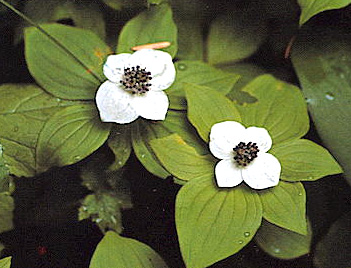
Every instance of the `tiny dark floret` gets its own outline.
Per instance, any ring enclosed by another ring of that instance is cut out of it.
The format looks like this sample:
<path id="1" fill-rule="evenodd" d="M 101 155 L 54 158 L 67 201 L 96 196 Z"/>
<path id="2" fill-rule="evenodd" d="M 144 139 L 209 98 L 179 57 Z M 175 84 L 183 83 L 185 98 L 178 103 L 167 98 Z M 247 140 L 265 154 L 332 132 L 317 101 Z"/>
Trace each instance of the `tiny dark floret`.
<path id="1" fill-rule="evenodd" d="M 244 167 L 246 166 L 256 158 L 259 151 L 258 146 L 257 147 L 256 143 L 248 142 L 247 144 L 244 142 L 240 142 L 233 150 L 235 153 L 234 159 L 239 166 L 243 166 Z"/>
<path id="2" fill-rule="evenodd" d="M 133 94 L 142 94 L 148 92 L 150 89 L 151 83 L 149 83 L 152 79 L 151 72 L 146 71 L 146 68 L 141 68 L 139 65 L 135 67 L 128 67 L 124 69 L 124 73 L 123 78 L 120 82 L 124 87 L 126 91 L 128 91 L 132 93 Z"/>

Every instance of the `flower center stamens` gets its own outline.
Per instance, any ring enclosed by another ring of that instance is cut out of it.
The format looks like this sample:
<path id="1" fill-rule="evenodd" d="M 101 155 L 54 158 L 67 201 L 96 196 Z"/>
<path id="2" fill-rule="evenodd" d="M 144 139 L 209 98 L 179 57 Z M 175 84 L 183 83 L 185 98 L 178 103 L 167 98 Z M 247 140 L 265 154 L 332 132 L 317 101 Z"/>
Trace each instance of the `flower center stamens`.
<path id="1" fill-rule="evenodd" d="M 239 166 L 246 166 L 256 158 L 257 158 L 259 150 L 257 145 L 255 144 L 257 143 L 248 142 L 247 144 L 244 142 L 240 142 L 233 150 L 235 153 L 234 159 Z"/>
<path id="2" fill-rule="evenodd" d="M 152 79 L 151 72 L 146 71 L 146 68 L 141 68 L 139 65 L 135 67 L 130 67 L 124 68 L 124 74 L 120 83 L 124 86 L 125 90 L 132 93 L 133 94 L 142 94 L 148 92 L 150 89 L 151 83 L 149 83 Z"/>

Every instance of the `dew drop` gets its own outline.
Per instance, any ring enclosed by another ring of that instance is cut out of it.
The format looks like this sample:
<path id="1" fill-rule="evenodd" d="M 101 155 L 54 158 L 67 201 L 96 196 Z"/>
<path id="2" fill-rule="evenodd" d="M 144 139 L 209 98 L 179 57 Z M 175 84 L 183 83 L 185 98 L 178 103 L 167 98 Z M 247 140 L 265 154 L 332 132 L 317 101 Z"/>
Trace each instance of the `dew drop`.
<path id="1" fill-rule="evenodd" d="M 77 161 L 79 161 L 81 158 L 81 156 L 74 156 L 74 160 Z"/>
<path id="2" fill-rule="evenodd" d="M 145 158 L 145 154 L 143 154 L 142 153 L 141 158 Z"/>
<path id="3" fill-rule="evenodd" d="M 275 248 L 273 249 L 274 253 L 278 254 L 282 251 L 278 248 Z"/>
<path id="4" fill-rule="evenodd" d="M 18 126 L 15 126 L 13 129 L 14 132 L 18 132 L 19 128 Z"/>
<path id="5" fill-rule="evenodd" d="M 82 210 L 85 211 L 87 211 L 88 210 L 86 206 L 82 206 Z"/>
<path id="6" fill-rule="evenodd" d="M 302 193 L 298 193 L 299 197 L 300 196 L 304 195 Z"/>
<path id="7" fill-rule="evenodd" d="M 122 161 L 118 161 L 118 165 L 122 165 Z"/>
<path id="8" fill-rule="evenodd" d="M 239 244 L 243 244 L 243 241 L 241 240 L 238 241 Z"/>
<path id="9" fill-rule="evenodd" d="M 103 220 L 100 218 L 99 218 L 95 219 L 96 224 L 97 223 L 99 223 Z"/>
<path id="10" fill-rule="evenodd" d="M 333 94 L 329 92 L 327 92 L 325 96 L 326 99 L 329 100 L 334 100 L 335 98 Z"/>
<path id="11" fill-rule="evenodd" d="M 59 103 L 63 100 L 59 98 L 56 98 L 56 101 Z"/>
<path id="12" fill-rule="evenodd" d="M 178 65 L 178 69 L 182 71 L 187 69 L 187 66 L 184 64 L 182 63 Z"/>
<path id="13" fill-rule="evenodd" d="M 245 237 L 249 237 L 250 236 L 250 232 L 245 232 L 244 235 Z"/>

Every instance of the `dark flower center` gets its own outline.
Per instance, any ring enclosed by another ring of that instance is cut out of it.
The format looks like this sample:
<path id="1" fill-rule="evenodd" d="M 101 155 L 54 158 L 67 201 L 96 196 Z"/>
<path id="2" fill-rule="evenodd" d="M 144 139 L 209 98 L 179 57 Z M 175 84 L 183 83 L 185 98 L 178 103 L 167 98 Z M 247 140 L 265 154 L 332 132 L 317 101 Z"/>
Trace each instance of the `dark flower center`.
<path id="1" fill-rule="evenodd" d="M 125 90 L 130 92 L 133 94 L 142 94 L 149 91 L 150 89 L 151 83 L 149 83 L 152 79 L 151 72 L 146 71 L 146 68 L 142 68 L 138 65 L 139 66 L 133 67 L 124 68 L 124 74 L 120 83 L 124 86 Z"/>
<path id="2" fill-rule="evenodd" d="M 234 159 L 239 166 L 246 166 L 256 158 L 259 151 L 258 146 L 254 143 L 250 142 L 246 144 L 245 142 L 240 142 L 233 150 L 235 153 Z"/>

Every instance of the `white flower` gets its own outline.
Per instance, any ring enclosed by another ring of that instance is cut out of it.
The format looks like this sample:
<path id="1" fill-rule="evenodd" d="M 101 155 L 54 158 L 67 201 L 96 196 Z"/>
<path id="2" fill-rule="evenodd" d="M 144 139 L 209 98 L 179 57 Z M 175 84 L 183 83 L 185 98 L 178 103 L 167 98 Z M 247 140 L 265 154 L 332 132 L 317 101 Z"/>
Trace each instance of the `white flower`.
<path id="1" fill-rule="evenodd" d="M 103 67 L 104 74 L 108 79 L 99 88 L 96 94 L 96 102 L 102 122 L 113 122 L 121 124 L 129 123 L 135 120 L 140 116 L 147 119 L 156 120 L 163 120 L 165 119 L 169 104 L 168 97 L 163 91 L 172 85 L 175 78 L 175 68 L 171 56 L 167 53 L 162 51 L 150 49 L 142 49 L 132 54 L 124 53 L 109 56 L 106 61 Z"/>
<path id="2" fill-rule="evenodd" d="M 263 128 L 253 127 L 246 128 L 238 122 L 232 121 L 226 121 L 213 125 L 211 129 L 209 147 L 212 154 L 222 160 L 217 163 L 215 170 L 215 175 L 218 187 L 233 187 L 238 185 L 243 181 L 253 189 L 263 189 L 275 186 L 279 183 L 281 168 L 279 161 L 272 154 L 266 153 L 272 147 L 272 140 L 267 130 Z"/>

